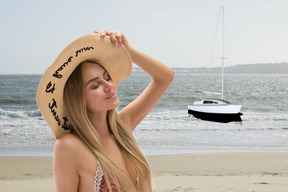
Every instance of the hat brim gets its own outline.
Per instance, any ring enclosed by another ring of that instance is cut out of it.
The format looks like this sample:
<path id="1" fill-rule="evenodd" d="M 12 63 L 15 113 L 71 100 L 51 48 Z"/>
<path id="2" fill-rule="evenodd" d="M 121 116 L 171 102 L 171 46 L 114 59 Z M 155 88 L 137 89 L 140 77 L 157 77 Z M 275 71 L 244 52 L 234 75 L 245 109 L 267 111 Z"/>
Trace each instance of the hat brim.
<path id="1" fill-rule="evenodd" d="M 119 81 L 129 77 L 132 71 L 132 61 L 130 55 L 125 46 L 115 47 L 112 43 L 109 37 L 101 37 L 97 34 L 87 34 L 75 40 L 66 47 L 58 56 L 54 62 L 44 73 L 39 84 L 36 96 L 37 105 L 43 117 L 51 129 L 56 139 L 69 132 L 69 119 L 65 116 L 65 112 L 63 98 L 63 92 L 66 82 L 71 74 L 79 64 L 85 61 L 92 61 L 101 65 L 109 74 L 114 83 L 118 88 Z"/>

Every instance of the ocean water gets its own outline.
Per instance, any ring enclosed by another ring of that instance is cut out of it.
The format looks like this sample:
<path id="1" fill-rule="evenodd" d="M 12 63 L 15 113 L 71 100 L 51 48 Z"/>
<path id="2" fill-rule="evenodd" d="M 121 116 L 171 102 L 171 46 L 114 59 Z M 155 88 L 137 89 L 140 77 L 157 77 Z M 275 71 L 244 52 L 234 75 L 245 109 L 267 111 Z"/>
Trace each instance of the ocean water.
<path id="1" fill-rule="evenodd" d="M 242 104 L 242 123 L 219 123 L 199 120 L 188 115 L 187 105 L 206 97 L 219 97 L 214 95 L 205 94 L 204 91 L 217 92 L 221 91 L 221 76 L 217 74 L 193 74 L 190 69 L 175 69 L 175 79 L 161 100 L 148 116 L 144 119 L 133 133 L 141 149 L 146 155 L 165 154 L 198 153 L 237 152 L 277 152 L 288 151 L 288 74 L 267 75 L 255 74 L 225 75 L 225 99 L 236 104 Z M 35 97 L 41 75 L 0 75 L 0 156 L 53 156 L 53 145 L 55 141 L 53 135 L 37 107 Z M 139 69 L 134 69 L 130 77 L 120 83 L 118 93 L 121 103 L 118 110 L 120 110 L 139 95 L 149 82 L 151 78 Z"/>

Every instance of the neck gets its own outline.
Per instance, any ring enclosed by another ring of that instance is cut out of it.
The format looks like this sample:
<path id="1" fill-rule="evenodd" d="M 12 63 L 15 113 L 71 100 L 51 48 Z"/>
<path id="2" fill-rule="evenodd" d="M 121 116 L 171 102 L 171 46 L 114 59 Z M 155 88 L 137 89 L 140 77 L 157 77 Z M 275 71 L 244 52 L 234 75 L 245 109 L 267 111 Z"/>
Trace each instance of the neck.
<path id="1" fill-rule="evenodd" d="M 111 136 L 111 132 L 110 134 L 107 120 L 107 113 L 109 112 L 104 112 L 102 113 L 92 113 L 88 114 L 89 119 L 93 126 L 97 131 L 102 141 L 110 137 Z"/>

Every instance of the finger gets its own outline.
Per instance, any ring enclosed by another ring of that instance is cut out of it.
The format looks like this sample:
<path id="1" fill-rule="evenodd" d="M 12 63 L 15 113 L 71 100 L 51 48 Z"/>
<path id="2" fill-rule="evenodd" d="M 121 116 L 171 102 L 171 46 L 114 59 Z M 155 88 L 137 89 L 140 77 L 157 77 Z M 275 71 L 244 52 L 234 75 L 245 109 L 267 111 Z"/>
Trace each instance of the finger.
<path id="1" fill-rule="evenodd" d="M 113 44 L 117 47 L 119 47 L 119 44 L 117 39 L 115 35 L 115 31 L 114 33 L 113 31 L 109 33 L 110 38 Z"/>
<path id="2" fill-rule="evenodd" d="M 100 34 L 101 37 L 106 37 L 104 36 L 108 35 L 108 33 L 106 29 L 104 28 L 102 28 Z"/>
<path id="3" fill-rule="evenodd" d="M 123 33 L 121 31 L 117 31 L 115 34 L 115 38 L 116 38 L 118 43 L 118 47 L 122 47 L 121 46 L 123 42 Z"/>

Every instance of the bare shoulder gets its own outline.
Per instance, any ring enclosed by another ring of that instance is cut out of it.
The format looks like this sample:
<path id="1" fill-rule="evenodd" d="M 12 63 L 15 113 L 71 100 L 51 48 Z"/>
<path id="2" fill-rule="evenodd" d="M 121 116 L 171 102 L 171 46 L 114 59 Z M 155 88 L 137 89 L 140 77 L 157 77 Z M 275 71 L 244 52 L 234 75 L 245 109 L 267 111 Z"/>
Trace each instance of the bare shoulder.
<path id="1" fill-rule="evenodd" d="M 78 139 L 75 135 L 71 134 L 67 134 L 56 140 L 54 147 L 53 164 L 55 183 L 55 184 L 57 191 L 74 191 L 76 192 L 79 184 L 79 175 L 78 171 L 79 169 L 79 165 L 81 161 L 79 157 L 79 153 L 81 150 L 81 146 L 83 145 L 80 139 Z"/>
<path id="2" fill-rule="evenodd" d="M 63 136 L 56 140 L 54 147 L 55 151 L 56 149 L 59 150 L 75 150 L 75 146 L 79 146 L 77 145 L 82 144 L 81 140 L 79 138 L 72 134 L 67 134 Z"/>
<path id="3" fill-rule="evenodd" d="M 73 159 L 77 160 L 77 157 L 80 157 L 83 153 L 83 152 L 87 151 L 87 148 L 83 142 L 76 136 L 72 134 L 67 134 L 56 140 L 54 147 L 54 156 L 62 157 L 66 159 L 69 158 L 73 157 Z"/>

